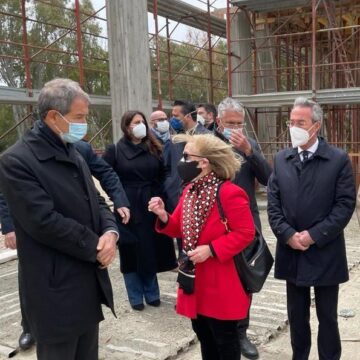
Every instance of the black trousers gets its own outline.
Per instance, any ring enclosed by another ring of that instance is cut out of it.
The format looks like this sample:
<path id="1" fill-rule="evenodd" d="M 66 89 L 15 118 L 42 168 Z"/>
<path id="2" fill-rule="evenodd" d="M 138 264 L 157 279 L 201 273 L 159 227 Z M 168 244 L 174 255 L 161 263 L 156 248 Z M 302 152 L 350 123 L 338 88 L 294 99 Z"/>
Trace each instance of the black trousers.
<path id="1" fill-rule="evenodd" d="M 236 320 L 220 320 L 199 315 L 198 315 L 197 319 L 192 319 L 192 326 L 200 342 L 202 358 L 204 360 L 239 360 L 241 356 L 237 325 L 238 321 Z"/>
<path id="2" fill-rule="evenodd" d="M 98 360 L 98 347 L 99 327 L 98 323 L 97 325 L 88 330 L 87 332 L 75 338 L 70 341 L 64 343 L 48 344 L 37 343 L 37 360 Z"/>
<path id="3" fill-rule="evenodd" d="M 319 360 L 339 360 L 341 356 L 341 345 L 337 319 L 337 312 L 339 285 L 332 286 L 314 287 L 316 311 L 319 324 L 317 341 Z M 298 287 L 291 283 L 287 282 L 287 305 L 290 328 L 291 342 L 293 353 L 292 360 L 307 360 L 309 356 L 311 345 L 310 312 L 310 287 Z"/>
<path id="4" fill-rule="evenodd" d="M 250 308 L 251 308 L 252 296 L 250 298 L 250 304 L 248 312 L 246 317 L 245 318 L 238 321 L 238 331 L 240 338 L 246 337 L 246 333 L 249 326 Z"/>
<path id="5" fill-rule="evenodd" d="M 26 315 L 25 310 L 25 308 L 26 300 L 23 294 L 22 287 L 22 281 L 23 283 L 22 276 L 22 272 L 20 264 L 18 266 L 18 286 L 20 306 L 21 313 L 22 319 L 21 323 L 23 330 L 24 333 L 30 333 L 30 329 L 29 322 Z"/>

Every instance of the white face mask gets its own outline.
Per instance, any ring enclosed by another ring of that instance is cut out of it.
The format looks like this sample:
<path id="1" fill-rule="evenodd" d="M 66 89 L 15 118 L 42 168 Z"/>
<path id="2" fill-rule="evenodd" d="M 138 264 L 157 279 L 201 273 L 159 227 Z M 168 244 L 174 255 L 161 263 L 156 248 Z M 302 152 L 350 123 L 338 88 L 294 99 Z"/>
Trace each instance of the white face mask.
<path id="1" fill-rule="evenodd" d="M 309 132 L 309 131 L 315 124 L 314 125 L 310 127 L 311 128 L 307 130 L 294 126 L 290 127 L 290 134 L 292 146 L 294 148 L 305 145 L 311 138 L 315 133 L 310 137 Z"/>
<path id="2" fill-rule="evenodd" d="M 146 135 L 147 134 L 147 130 L 145 125 L 144 123 L 140 123 L 132 128 L 132 132 L 135 138 L 139 139 L 143 139 Z"/>
<path id="3" fill-rule="evenodd" d="M 201 124 L 201 125 L 205 125 L 205 120 L 202 115 L 197 114 L 197 122 Z"/>
<path id="4" fill-rule="evenodd" d="M 167 120 L 162 120 L 164 121 L 158 121 L 156 125 L 156 129 L 161 133 L 165 133 L 169 131 L 170 124 L 169 123 Z"/>

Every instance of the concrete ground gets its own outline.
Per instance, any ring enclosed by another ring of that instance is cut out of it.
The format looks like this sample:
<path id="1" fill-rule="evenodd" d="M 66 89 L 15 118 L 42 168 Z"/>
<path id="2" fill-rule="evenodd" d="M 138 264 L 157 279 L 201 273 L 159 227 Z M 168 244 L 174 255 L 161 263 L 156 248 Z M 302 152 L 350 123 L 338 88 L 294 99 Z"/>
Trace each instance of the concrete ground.
<path id="1" fill-rule="evenodd" d="M 110 275 L 112 280 L 117 318 L 114 318 L 108 309 L 104 309 L 106 320 L 100 324 L 100 359 L 110 360 L 115 359 L 130 360 L 141 359 L 145 360 L 150 359 L 163 360 L 167 359 L 200 360 L 200 351 L 188 319 L 176 315 L 174 308 L 176 293 L 176 272 L 170 272 L 159 274 L 162 305 L 158 308 L 147 307 L 141 312 L 133 311 L 129 306 L 123 279 L 119 271 L 119 263 L 118 258 L 110 268 Z M 291 352 L 286 312 L 286 299 L 284 282 L 274 279 L 271 273 L 262 291 L 254 296 L 250 326 L 248 333 L 252 340 L 258 344 L 262 360 L 284 360 L 291 359 Z M 355 312 L 355 317 L 346 319 L 339 316 L 339 321 L 343 344 L 343 360 L 360 360 L 360 265 L 359 226 L 355 214 L 346 229 L 347 251 L 351 280 L 340 287 L 339 310 L 350 309 Z M 14 258 L 14 253 L 7 253 L 3 246 L 3 239 L 0 239 L 0 359 L 7 359 L 8 355 L 16 346 L 21 329 L 17 282 L 17 259 L 2 263 L 1 259 Z M 261 214 L 264 235 L 268 242 L 270 249 L 274 251 L 276 241 L 269 227 L 263 204 Z M 314 337 L 311 359 L 317 359 L 316 350 L 316 316 L 312 308 L 312 325 Z M 35 349 L 15 355 L 15 359 L 36 359 Z"/>
<path id="2" fill-rule="evenodd" d="M 359 266 L 350 273 L 350 281 L 340 286 L 339 303 L 339 312 L 350 309 L 354 312 L 355 316 L 350 318 L 346 318 L 339 316 L 339 323 L 342 345 L 342 355 L 341 359 L 346 360 L 360 360 L 360 268 Z M 260 355 L 259 360 L 290 360 L 292 355 L 290 343 L 290 337 L 288 328 L 286 328 L 278 334 L 278 336 L 265 344 L 261 344 L 258 348 Z M 317 329 L 317 320 L 314 306 L 312 306 L 311 311 L 312 347 L 309 360 L 318 360 L 316 339 Z M 180 355 L 175 359 L 180 360 L 201 360 L 199 344 L 198 343 Z"/>

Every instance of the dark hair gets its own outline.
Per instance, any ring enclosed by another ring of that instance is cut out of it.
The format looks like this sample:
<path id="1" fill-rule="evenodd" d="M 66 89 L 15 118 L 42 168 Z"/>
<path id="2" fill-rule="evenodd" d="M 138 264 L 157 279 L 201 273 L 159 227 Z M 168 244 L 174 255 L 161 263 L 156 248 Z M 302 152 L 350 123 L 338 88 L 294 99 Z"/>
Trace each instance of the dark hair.
<path id="1" fill-rule="evenodd" d="M 193 102 L 182 100 L 175 100 L 173 106 L 181 106 L 181 112 L 184 116 L 190 114 L 194 122 L 196 122 L 197 118 L 196 108 Z"/>
<path id="2" fill-rule="evenodd" d="M 157 140 L 150 130 L 145 116 L 142 112 L 135 110 L 129 110 L 131 111 L 126 111 L 123 115 L 121 119 L 121 129 L 123 132 L 125 138 L 131 141 L 131 139 L 128 128 L 135 115 L 140 115 L 144 119 L 144 123 L 146 127 L 147 131 L 147 135 L 140 142 L 147 144 L 150 153 L 158 157 L 162 154 L 162 146 Z"/>
<path id="3" fill-rule="evenodd" d="M 201 107 L 203 107 L 207 113 L 212 113 L 214 116 L 214 120 L 217 116 L 217 110 L 215 106 L 211 103 L 203 103 L 205 104 L 200 104 L 199 103 L 198 108 Z"/>

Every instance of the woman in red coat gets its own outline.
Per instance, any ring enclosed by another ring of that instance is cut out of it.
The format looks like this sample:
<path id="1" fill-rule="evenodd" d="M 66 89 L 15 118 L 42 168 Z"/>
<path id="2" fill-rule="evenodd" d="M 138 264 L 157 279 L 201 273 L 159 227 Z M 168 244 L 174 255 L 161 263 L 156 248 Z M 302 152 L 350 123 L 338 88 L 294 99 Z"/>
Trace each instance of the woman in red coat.
<path id="1" fill-rule="evenodd" d="M 165 210 L 163 201 L 158 197 L 152 198 L 149 203 L 149 210 L 158 215 L 157 231 L 175 238 L 181 237 L 183 241 L 183 252 L 179 262 L 179 285 L 176 309 L 177 313 L 191 318 L 193 328 L 199 338 L 203 359 L 239 360 L 241 356 L 237 331 L 237 321 L 246 317 L 249 306 L 249 297 L 245 292 L 239 280 L 233 259 L 234 255 L 243 250 L 254 238 L 255 230 L 247 195 L 241 188 L 230 182 L 240 166 L 240 160 L 229 145 L 212 135 L 180 135 L 177 140 L 186 141 L 183 157 L 178 165 L 178 172 L 185 183 L 189 183 L 172 215 L 168 214 Z M 221 220 L 216 201 L 216 196 L 218 189 L 221 203 L 231 231 L 227 233 Z"/>

